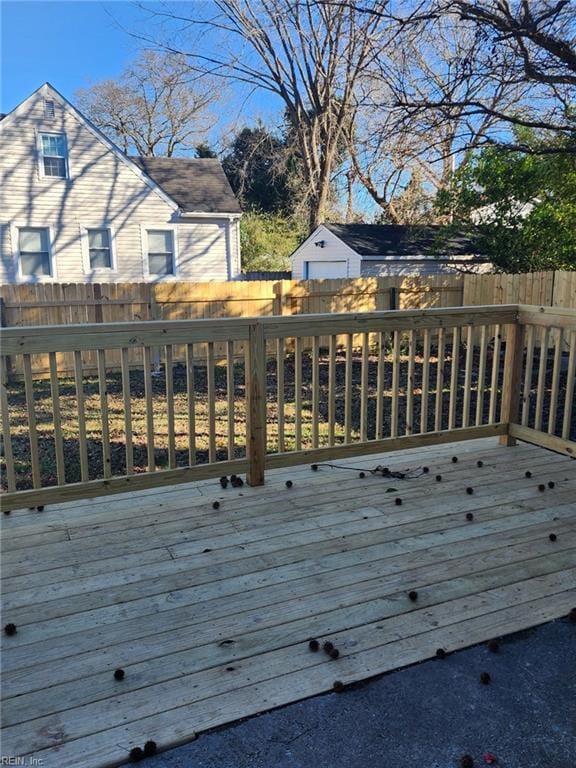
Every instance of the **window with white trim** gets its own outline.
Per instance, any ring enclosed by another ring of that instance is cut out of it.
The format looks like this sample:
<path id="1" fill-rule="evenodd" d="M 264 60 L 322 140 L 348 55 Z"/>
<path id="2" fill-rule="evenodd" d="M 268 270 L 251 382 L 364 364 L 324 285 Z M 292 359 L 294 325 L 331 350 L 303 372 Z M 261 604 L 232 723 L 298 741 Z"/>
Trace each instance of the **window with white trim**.
<path id="1" fill-rule="evenodd" d="M 148 266 L 148 271 L 150 275 L 162 276 L 175 274 L 174 241 L 174 232 L 171 230 L 148 230 L 147 234 L 148 254 L 147 252 Z"/>
<path id="2" fill-rule="evenodd" d="M 45 177 L 62 178 L 67 178 L 68 174 L 67 151 L 65 134 L 42 133 L 40 136 L 40 149 L 42 165 L 42 172 Z"/>
<path id="3" fill-rule="evenodd" d="M 110 230 L 106 228 L 100 229 L 87 229 L 87 233 L 89 260 L 90 269 L 113 269 L 111 239 Z"/>
<path id="4" fill-rule="evenodd" d="M 19 269 L 21 275 L 25 277 L 39 277 L 52 275 L 52 269 L 50 255 L 49 232 L 48 228 L 27 228 L 18 229 L 18 247 Z"/>

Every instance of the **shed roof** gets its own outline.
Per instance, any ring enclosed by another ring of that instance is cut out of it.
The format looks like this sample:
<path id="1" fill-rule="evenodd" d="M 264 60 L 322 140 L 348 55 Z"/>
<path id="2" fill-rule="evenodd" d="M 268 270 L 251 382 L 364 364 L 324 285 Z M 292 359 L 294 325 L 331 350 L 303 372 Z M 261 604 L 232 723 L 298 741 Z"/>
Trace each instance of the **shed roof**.
<path id="1" fill-rule="evenodd" d="M 436 256 L 440 254 L 451 256 L 481 255 L 477 239 L 465 232 L 456 232 L 450 228 L 430 225 L 426 226 L 359 224 L 347 224 L 325 223 L 325 227 L 361 256 Z"/>
<path id="2" fill-rule="evenodd" d="M 168 195 L 172 198 L 185 213 L 199 212 L 204 213 L 241 213 L 241 208 L 218 160 L 211 158 L 183 158 L 129 157 L 133 162 L 142 170 Z"/>

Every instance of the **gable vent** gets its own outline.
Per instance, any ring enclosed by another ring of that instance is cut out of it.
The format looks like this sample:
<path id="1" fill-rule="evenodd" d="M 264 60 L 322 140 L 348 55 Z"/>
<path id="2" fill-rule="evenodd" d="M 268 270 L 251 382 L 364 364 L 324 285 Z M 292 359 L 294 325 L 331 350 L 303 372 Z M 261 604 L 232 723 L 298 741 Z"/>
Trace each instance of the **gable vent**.
<path id="1" fill-rule="evenodd" d="M 44 114 L 45 118 L 49 119 L 53 119 L 55 116 L 55 106 L 53 100 L 44 100 Z"/>

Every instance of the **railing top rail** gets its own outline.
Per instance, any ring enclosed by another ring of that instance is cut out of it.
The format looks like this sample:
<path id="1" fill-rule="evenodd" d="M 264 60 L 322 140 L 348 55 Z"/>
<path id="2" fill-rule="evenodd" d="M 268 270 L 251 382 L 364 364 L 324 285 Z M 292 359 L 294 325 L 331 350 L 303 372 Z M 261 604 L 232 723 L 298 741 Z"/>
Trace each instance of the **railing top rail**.
<path id="1" fill-rule="evenodd" d="M 521 304 L 518 307 L 518 319 L 521 324 L 540 325 L 540 326 L 576 329 L 576 309 L 572 308 L 554 307 L 546 307 Z"/>
<path id="2" fill-rule="evenodd" d="M 0 329 L 0 354 L 11 355 L 26 353 L 32 354 L 103 349 L 113 349 L 195 343 L 212 341 L 217 342 L 247 340 L 250 321 L 236 318 L 223 318 L 215 320 L 161 321 L 139 321 L 124 323 L 108 323 L 77 325 L 35 326 L 24 326 Z"/>
<path id="3" fill-rule="evenodd" d="M 446 328 L 516 323 L 518 314 L 517 305 L 486 305 L 488 306 L 435 308 L 416 310 L 394 310 L 360 313 L 298 315 L 285 317 L 270 317 L 263 319 L 265 338 L 304 335 L 320 335 L 418 329 L 431 328 Z"/>
<path id="4" fill-rule="evenodd" d="M 227 318 L 172 321 L 139 321 L 115 323 L 98 323 L 51 326 L 24 326 L 0 329 L 0 349 L 2 354 L 62 352 L 77 350 L 110 349 L 215 341 L 247 340 L 250 325 L 263 325 L 265 338 L 274 338 L 307 335 L 324 335 L 376 331 L 512 323 L 517 321 L 517 305 L 441 308 L 418 310 L 395 310 L 360 313 L 314 314 L 282 317 L 278 316 L 243 318 Z"/>

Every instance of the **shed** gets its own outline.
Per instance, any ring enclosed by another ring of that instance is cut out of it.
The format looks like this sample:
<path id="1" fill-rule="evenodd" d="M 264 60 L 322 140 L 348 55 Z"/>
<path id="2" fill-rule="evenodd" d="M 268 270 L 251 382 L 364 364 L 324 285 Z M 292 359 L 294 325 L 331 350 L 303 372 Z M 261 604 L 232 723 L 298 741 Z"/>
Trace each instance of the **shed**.
<path id="1" fill-rule="evenodd" d="M 456 232 L 451 228 L 439 226 L 422 226 L 326 223 L 318 226 L 314 231 L 291 255 L 293 279 L 314 279 L 356 277 L 375 277 L 391 275 L 423 275 L 458 272 L 463 269 L 481 272 L 490 271 L 491 265 L 487 257 L 481 251 L 476 238 L 467 233 Z"/>

